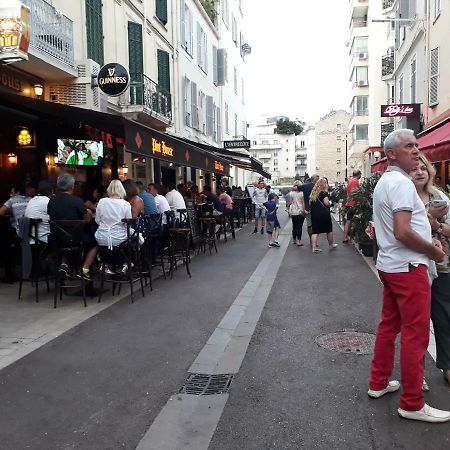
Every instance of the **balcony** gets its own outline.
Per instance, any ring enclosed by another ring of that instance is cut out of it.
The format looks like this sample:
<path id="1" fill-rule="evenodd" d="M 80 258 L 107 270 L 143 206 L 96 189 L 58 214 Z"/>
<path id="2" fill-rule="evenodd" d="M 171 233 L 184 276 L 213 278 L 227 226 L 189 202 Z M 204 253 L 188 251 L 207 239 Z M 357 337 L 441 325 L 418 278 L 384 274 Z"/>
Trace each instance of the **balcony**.
<path id="1" fill-rule="evenodd" d="M 382 56 L 382 77 L 386 77 L 390 76 L 394 73 L 395 63 L 394 57 L 394 53 L 393 52 L 386 55 Z"/>
<path id="2" fill-rule="evenodd" d="M 24 4 L 30 7 L 30 12 L 31 32 L 30 41 L 29 60 L 20 64 L 20 68 L 45 78 L 55 79 L 69 76 L 76 76 L 74 52 L 73 22 L 67 17 L 48 3 L 43 0 L 23 0 Z"/>
<path id="3" fill-rule="evenodd" d="M 151 126 L 159 128 L 164 128 L 172 122 L 172 113 L 171 94 L 160 88 L 158 84 L 142 73 L 131 74 L 133 80 L 130 84 L 129 92 L 121 95 L 119 99 L 119 104 L 122 108 L 122 112 L 126 114 L 139 115 L 138 120 L 143 122 Z"/>
<path id="4" fill-rule="evenodd" d="M 395 127 L 394 122 L 388 122 L 386 123 L 382 123 L 381 126 L 381 146 L 383 146 L 384 142 L 384 141 L 389 134 L 393 131 Z"/>
<path id="5" fill-rule="evenodd" d="M 351 28 L 363 28 L 367 27 L 367 19 L 366 17 L 364 18 L 353 18 L 351 24 Z"/>
<path id="6" fill-rule="evenodd" d="M 394 5 L 395 1 L 396 0 L 382 0 L 382 9 L 384 10 L 389 9 Z"/>

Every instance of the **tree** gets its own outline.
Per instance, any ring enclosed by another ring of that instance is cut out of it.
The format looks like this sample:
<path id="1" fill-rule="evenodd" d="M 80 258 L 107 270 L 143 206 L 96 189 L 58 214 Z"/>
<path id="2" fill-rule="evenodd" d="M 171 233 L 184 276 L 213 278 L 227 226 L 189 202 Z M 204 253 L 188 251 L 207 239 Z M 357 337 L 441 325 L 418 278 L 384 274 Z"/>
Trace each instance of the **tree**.
<path id="1" fill-rule="evenodd" d="M 277 134 L 283 134 L 288 135 L 295 134 L 296 136 L 300 134 L 303 130 L 303 128 L 301 124 L 297 122 L 290 121 L 289 119 L 279 119 L 276 124 L 276 128 L 274 129 L 274 133 Z"/>

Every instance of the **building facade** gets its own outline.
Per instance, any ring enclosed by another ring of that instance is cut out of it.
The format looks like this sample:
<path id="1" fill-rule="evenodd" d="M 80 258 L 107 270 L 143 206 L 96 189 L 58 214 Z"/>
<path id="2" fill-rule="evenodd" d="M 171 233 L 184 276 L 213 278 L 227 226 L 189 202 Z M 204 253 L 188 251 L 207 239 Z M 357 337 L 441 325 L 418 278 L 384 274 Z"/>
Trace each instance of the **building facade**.
<path id="1" fill-rule="evenodd" d="M 348 150 L 352 143 L 351 137 L 348 133 L 349 125 L 351 116 L 347 111 L 341 110 L 332 111 L 317 122 L 314 127 L 314 158 L 312 162 L 314 169 L 310 175 L 316 173 L 323 177 L 327 178 L 330 184 L 338 182 L 343 182 L 348 175 L 348 168 L 346 174 L 346 156 L 348 160 Z M 347 164 L 351 168 L 353 164 Z"/>

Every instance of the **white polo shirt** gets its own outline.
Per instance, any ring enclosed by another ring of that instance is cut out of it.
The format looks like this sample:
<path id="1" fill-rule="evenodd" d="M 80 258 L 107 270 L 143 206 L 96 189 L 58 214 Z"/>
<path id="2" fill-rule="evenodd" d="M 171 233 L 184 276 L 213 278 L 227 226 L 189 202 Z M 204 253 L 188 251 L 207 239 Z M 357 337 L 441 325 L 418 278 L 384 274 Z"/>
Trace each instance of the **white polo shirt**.
<path id="1" fill-rule="evenodd" d="M 389 166 L 375 187 L 373 198 L 373 212 L 376 236 L 379 249 L 376 267 L 381 271 L 389 273 L 408 272 L 410 263 L 415 266 L 422 264 L 429 266 L 430 261 L 428 257 L 409 248 L 395 238 L 394 233 L 394 213 L 401 211 L 412 211 L 411 226 L 421 237 L 430 242 L 432 238 L 431 229 L 424 204 L 418 195 L 415 187 L 408 174 L 398 167 Z"/>

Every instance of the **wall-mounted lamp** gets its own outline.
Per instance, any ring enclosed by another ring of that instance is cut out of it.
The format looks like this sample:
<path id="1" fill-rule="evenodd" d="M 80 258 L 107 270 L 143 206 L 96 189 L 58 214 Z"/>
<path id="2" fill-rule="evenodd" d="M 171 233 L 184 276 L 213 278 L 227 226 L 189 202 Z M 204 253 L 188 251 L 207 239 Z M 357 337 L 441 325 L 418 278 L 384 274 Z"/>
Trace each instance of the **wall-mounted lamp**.
<path id="1" fill-rule="evenodd" d="M 35 84 L 34 85 L 34 89 L 35 95 L 39 97 L 42 96 L 43 92 L 43 85 L 38 83 L 37 83 Z"/>
<path id="2" fill-rule="evenodd" d="M 173 163 L 171 163 L 170 162 L 169 167 L 172 167 L 173 165 Z"/>
<path id="3" fill-rule="evenodd" d="M 17 163 L 17 155 L 14 153 L 10 153 L 7 155 L 9 163 L 12 165 L 16 165 Z"/>
<path id="4" fill-rule="evenodd" d="M 122 167 L 122 171 L 124 176 L 126 176 L 128 173 L 128 166 L 125 164 L 123 164 Z"/>
<path id="5" fill-rule="evenodd" d="M 24 128 L 19 133 L 17 137 L 17 141 L 19 145 L 24 146 L 29 145 L 32 141 L 32 136 L 28 130 Z"/>
<path id="6" fill-rule="evenodd" d="M 376 159 L 379 159 L 381 156 L 381 152 L 377 151 L 376 150 L 373 154 Z"/>

